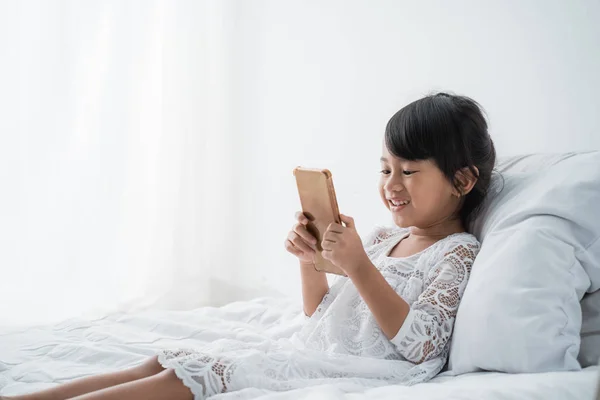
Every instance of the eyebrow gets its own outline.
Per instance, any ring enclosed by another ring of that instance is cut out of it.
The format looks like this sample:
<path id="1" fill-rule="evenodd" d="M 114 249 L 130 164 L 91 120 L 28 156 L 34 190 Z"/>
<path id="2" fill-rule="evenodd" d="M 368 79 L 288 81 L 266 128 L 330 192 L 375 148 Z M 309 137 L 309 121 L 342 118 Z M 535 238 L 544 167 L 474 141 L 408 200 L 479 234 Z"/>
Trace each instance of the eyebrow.
<path id="1" fill-rule="evenodd" d="M 412 160 L 407 160 L 403 158 L 399 157 L 393 157 L 396 159 L 401 162 L 409 162 Z M 383 157 L 380 157 L 380 161 L 385 162 L 390 162 L 387 158 Z"/>

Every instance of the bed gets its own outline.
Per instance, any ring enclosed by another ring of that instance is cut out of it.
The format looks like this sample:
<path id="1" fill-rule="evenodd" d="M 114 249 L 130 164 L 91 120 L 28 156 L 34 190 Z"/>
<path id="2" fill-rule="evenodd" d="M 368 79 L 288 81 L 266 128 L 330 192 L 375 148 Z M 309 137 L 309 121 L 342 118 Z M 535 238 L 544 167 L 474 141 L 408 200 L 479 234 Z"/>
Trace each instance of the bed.
<path id="1" fill-rule="evenodd" d="M 0 329 L 0 393 L 10 396 L 47 388 L 75 378 L 129 367 L 137 364 L 162 347 L 187 347 L 202 344 L 196 337 L 206 326 L 219 326 L 219 335 L 239 338 L 257 331 L 265 332 L 274 337 L 284 335 L 303 319 L 299 304 L 289 299 L 271 298 L 259 298 L 249 301 L 232 303 L 221 308 L 205 307 L 187 311 L 173 311 L 155 310 L 127 314 L 115 313 L 96 320 L 70 319 L 54 325 L 37 326 L 22 330 Z M 598 367 L 589 367 L 580 371 L 531 374 L 508 374 L 483 372 L 452 376 L 442 374 L 430 382 L 409 387 L 393 385 L 376 388 L 368 388 L 328 385 L 281 393 L 250 389 L 238 394 L 224 394 L 212 398 L 234 398 L 285 399 L 318 398 L 337 399 L 495 399 L 594 400 L 598 374 Z"/>
<path id="2" fill-rule="evenodd" d="M 475 263 L 456 319 L 449 361 L 451 372 L 444 372 L 431 381 L 413 386 L 362 387 L 342 381 L 331 384 L 278 393 L 252 388 L 211 397 L 215 399 L 319 398 L 336 399 L 447 399 L 596 400 L 599 375 L 597 363 L 600 355 L 600 218 L 597 205 L 600 201 L 600 152 L 514 156 L 499 161 L 495 182 L 502 190 L 490 192 L 480 216 L 470 230 L 484 243 Z M 300 304 L 290 298 L 264 298 L 232 303 L 219 308 L 206 307 L 185 311 L 150 310 L 136 313 L 115 313 L 96 320 L 72 319 L 53 325 L 39 326 L 21 330 L 0 327 L 0 394 L 10 396 L 43 389 L 80 377 L 132 367 L 162 348 L 196 347 L 215 339 L 228 338 L 251 342 L 253 338 L 267 336 L 274 339 L 289 337 L 305 320 Z M 512 374 L 493 372 L 472 372 L 481 370 L 516 372 Z M 577 371 L 580 364 L 588 367 Z"/>

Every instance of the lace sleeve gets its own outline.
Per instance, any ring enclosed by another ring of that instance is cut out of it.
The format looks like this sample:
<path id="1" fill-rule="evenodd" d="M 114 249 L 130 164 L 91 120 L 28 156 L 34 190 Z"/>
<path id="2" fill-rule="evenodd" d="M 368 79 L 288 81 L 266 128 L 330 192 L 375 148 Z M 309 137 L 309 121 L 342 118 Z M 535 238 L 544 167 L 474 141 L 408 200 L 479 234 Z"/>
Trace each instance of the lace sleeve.
<path id="1" fill-rule="evenodd" d="M 459 303 L 465 289 L 478 246 L 476 243 L 463 244 L 456 245 L 445 253 L 444 257 L 431 270 L 425 285 L 425 289 L 413 304 L 402 326 L 396 335 L 391 341 L 398 349 L 401 355 L 411 362 L 418 364 L 427 361 L 440 355 L 451 337 L 453 326 Z"/>

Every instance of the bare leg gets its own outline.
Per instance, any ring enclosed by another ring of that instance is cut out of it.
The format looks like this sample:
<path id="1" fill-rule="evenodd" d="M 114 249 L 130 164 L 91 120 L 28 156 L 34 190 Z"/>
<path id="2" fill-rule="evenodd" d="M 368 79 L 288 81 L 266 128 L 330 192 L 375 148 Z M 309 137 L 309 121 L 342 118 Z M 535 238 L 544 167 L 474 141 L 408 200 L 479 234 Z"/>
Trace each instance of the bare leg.
<path id="1" fill-rule="evenodd" d="M 169 369 L 158 374 L 148 377 L 115 386 L 74 398 L 71 400 L 120 400 L 124 399 L 131 400 L 193 400 L 194 396 L 189 388 L 187 388 L 177 376 L 173 370 Z"/>
<path id="2" fill-rule="evenodd" d="M 130 369 L 82 378 L 48 389 L 34 393 L 12 397 L 0 397 L 3 400 L 63 400 L 67 399 L 113 386 L 145 378 L 159 373 L 164 370 L 157 360 L 157 356 L 154 356 L 143 363 Z"/>

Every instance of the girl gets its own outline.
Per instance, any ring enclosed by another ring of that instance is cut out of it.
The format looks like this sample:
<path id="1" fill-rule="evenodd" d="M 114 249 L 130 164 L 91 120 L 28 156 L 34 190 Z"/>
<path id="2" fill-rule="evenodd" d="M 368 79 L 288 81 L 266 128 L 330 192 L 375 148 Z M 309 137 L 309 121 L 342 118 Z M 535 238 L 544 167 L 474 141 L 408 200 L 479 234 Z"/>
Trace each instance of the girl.
<path id="1" fill-rule="evenodd" d="M 338 276 L 330 288 L 325 274 L 315 270 L 313 264 L 316 240 L 306 229 L 307 218 L 301 213 L 296 214 L 297 222 L 285 240 L 285 248 L 300 260 L 303 302 L 306 322 L 289 337 L 267 337 L 252 343 L 230 339 L 221 339 L 195 349 L 164 350 L 140 365 L 128 370 L 81 379 L 42 392 L 9 398 L 15 400 L 42 400 L 75 398 L 80 400 L 113 399 L 201 399 L 218 394 L 243 397 L 334 382 L 352 390 L 353 384 L 370 387 L 391 384 L 412 384 L 433 378 L 446 364 L 454 320 L 480 243 L 464 230 L 486 195 L 495 161 L 495 150 L 479 105 L 469 98 L 441 93 L 413 102 L 396 113 L 387 124 L 382 152 L 379 192 L 394 221 L 393 228 L 378 227 L 361 241 L 351 217 L 342 216 L 343 225 L 331 224 L 322 238 L 323 255 L 346 273 L 346 277 Z"/>

